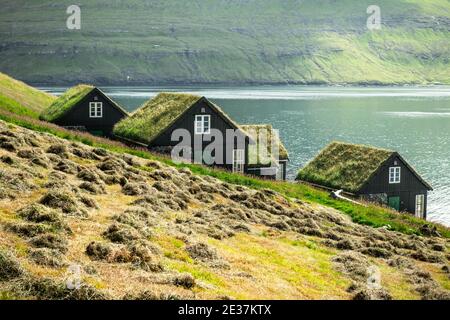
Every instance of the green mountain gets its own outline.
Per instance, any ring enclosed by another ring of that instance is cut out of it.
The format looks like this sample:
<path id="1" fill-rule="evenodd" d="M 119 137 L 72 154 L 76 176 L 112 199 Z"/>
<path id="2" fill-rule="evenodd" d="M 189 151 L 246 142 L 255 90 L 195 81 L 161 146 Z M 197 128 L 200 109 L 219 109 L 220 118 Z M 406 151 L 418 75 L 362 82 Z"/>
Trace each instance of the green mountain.
<path id="1" fill-rule="evenodd" d="M 450 0 L 376 0 L 381 10 L 382 30 L 367 29 L 367 8 L 374 3 L 370 0 L 165 0 L 150 1 L 140 0 L 77 0 L 81 8 L 81 30 L 68 30 L 66 26 L 66 9 L 73 1 L 44 1 L 3 0 L 0 15 L 0 70 L 21 79 L 37 83 L 72 83 L 81 81 L 103 84 L 143 83 L 147 84 L 188 83 L 338 83 L 362 84 L 450 83 Z"/>

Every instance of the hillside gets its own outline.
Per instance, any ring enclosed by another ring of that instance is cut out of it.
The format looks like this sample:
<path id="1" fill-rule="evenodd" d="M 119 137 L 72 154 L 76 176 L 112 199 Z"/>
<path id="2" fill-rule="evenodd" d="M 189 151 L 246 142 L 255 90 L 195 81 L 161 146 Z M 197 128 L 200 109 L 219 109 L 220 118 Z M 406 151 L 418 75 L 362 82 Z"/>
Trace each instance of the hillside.
<path id="1" fill-rule="evenodd" d="M 82 24 L 80 32 L 66 29 L 66 8 L 73 2 L 44 0 L 39 2 L 4 0 L 0 14 L 0 70 L 20 79 L 35 83 L 60 84 L 83 82 L 102 84 L 226 83 L 230 84 L 249 83 L 407 84 L 450 83 L 450 4 L 448 0 L 380 0 L 375 3 L 381 8 L 383 30 L 369 31 L 366 26 L 368 15 L 365 11 L 374 1 L 362 0 L 249 0 L 207 0 L 107 1 L 103 0 L 79 1 L 82 9 Z"/>
<path id="2" fill-rule="evenodd" d="M 52 103 L 56 98 L 56 97 L 36 89 L 20 81 L 14 79 L 4 74 L 0 73 L 0 109 L 5 110 L 19 114 L 31 116 L 37 118 L 40 112 Z"/>
<path id="3" fill-rule="evenodd" d="M 450 297 L 449 238 L 416 236 L 357 224 L 335 209 L 286 197 L 269 189 L 253 189 L 224 182 L 215 178 L 196 174 L 186 168 L 175 168 L 158 161 L 113 152 L 58 138 L 48 133 L 41 133 L 0 121 L 0 298 L 59 299 L 153 299 L 200 298 L 223 299 L 444 299 Z"/>

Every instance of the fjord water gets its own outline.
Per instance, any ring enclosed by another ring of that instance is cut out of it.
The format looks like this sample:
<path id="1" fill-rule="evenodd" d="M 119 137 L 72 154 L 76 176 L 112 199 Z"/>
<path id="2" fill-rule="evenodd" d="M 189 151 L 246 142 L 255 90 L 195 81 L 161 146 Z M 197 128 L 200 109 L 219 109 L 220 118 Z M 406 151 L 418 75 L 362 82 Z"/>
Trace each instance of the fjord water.
<path id="1" fill-rule="evenodd" d="M 450 226 L 450 87 L 378 87 L 368 88 L 292 86 L 274 87 L 263 87 L 226 88 L 216 87 L 104 87 L 104 91 L 130 111 L 134 110 L 149 98 L 162 91 L 173 91 L 188 92 L 203 95 L 220 105 L 233 119 L 242 124 L 253 123 L 268 123 L 280 130 L 280 135 L 290 154 L 290 162 L 288 170 L 289 179 L 294 179 L 299 168 L 303 166 L 331 141 L 336 140 L 369 145 L 396 150 L 406 158 L 426 180 L 430 182 L 434 189 L 429 198 L 429 220 L 442 223 Z M 55 93 L 62 93 L 66 88 L 43 88 Z"/>

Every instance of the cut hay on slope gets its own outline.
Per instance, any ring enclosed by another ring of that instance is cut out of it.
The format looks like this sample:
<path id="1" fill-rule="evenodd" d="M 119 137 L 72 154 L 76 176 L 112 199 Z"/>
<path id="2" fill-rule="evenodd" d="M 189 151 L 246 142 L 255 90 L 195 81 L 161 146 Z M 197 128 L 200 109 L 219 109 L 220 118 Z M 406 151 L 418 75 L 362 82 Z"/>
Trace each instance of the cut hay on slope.
<path id="1" fill-rule="evenodd" d="M 66 113 L 81 100 L 95 88 L 90 85 L 83 85 L 78 85 L 69 89 L 52 104 L 45 110 L 41 113 L 40 118 L 41 120 L 50 121 L 48 122 L 54 121 L 62 116 Z"/>
<path id="2" fill-rule="evenodd" d="M 350 192 L 357 192 L 371 176 L 388 158 L 394 154 L 394 151 L 365 146 L 339 142 L 333 142 L 320 152 L 320 154 L 298 173 L 297 179 L 333 188 L 340 189 Z"/>

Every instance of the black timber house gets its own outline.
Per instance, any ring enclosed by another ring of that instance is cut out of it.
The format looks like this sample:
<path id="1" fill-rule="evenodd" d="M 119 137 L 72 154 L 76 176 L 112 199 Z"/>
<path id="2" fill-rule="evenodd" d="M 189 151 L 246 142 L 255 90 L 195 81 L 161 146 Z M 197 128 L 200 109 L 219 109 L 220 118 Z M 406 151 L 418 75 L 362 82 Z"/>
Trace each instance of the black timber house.
<path id="1" fill-rule="evenodd" d="M 119 121 L 128 116 L 128 113 L 99 89 L 89 85 L 78 85 L 68 90 L 60 97 L 40 115 L 41 120 L 49 121 L 65 128 L 75 130 L 88 132 L 95 135 L 108 137 L 112 136 L 113 127 Z"/>
<path id="2" fill-rule="evenodd" d="M 364 200 L 381 204 L 392 208 L 398 211 L 410 213 L 420 218 L 427 219 L 427 197 L 432 188 L 400 154 L 394 151 L 367 146 L 338 142 L 333 142 L 321 151 L 319 155 L 299 171 L 296 179 L 337 190 L 341 190 Z"/>
<path id="3" fill-rule="evenodd" d="M 144 144 L 151 150 L 163 153 L 171 153 L 175 147 L 180 145 L 180 139 L 172 139 L 180 130 L 184 130 L 190 138 L 186 145 L 188 152 L 182 156 L 189 161 L 218 167 L 222 167 L 231 171 L 262 176 L 272 179 L 286 179 L 285 167 L 288 159 L 286 150 L 279 140 L 277 142 L 280 146 L 280 153 L 285 157 L 281 161 L 250 162 L 252 146 L 258 146 L 258 141 L 241 126 L 236 123 L 218 106 L 204 97 L 187 94 L 171 93 L 160 93 L 154 98 L 148 101 L 131 115 L 117 124 L 114 129 L 114 134 L 116 138 L 124 142 Z M 215 150 L 206 152 L 210 146 L 211 142 L 215 142 L 221 146 L 222 153 Z M 267 126 L 272 134 L 273 128 Z M 229 132 L 235 132 L 231 136 Z"/>

